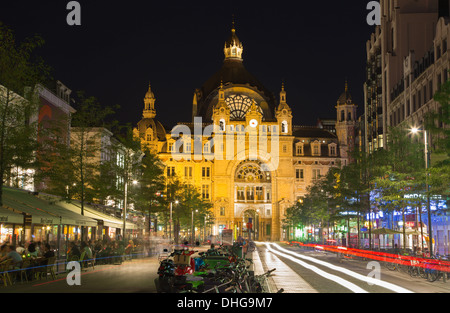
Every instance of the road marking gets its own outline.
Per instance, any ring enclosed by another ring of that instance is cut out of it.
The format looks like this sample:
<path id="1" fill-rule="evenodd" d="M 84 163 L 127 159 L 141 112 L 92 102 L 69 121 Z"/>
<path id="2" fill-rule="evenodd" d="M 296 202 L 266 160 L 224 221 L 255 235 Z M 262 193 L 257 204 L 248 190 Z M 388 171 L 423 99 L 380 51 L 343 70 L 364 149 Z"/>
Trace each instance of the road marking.
<path id="1" fill-rule="evenodd" d="M 284 293 L 318 293 L 318 291 L 312 287 L 299 275 L 272 253 L 267 253 L 265 256 L 265 264 L 270 263 L 270 268 L 276 268 L 276 271 L 272 274 L 271 278 L 276 286 L 277 289 L 284 289 Z"/>

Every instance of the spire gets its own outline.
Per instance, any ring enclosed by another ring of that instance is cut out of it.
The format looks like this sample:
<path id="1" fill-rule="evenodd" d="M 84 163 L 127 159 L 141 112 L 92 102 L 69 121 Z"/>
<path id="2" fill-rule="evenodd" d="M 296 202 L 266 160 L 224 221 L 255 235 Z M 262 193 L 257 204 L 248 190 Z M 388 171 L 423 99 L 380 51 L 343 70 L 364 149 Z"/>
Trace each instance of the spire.
<path id="1" fill-rule="evenodd" d="M 285 90 L 285 84 L 283 80 L 280 95 L 280 103 L 277 109 L 277 111 L 281 111 L 285 109 L 290 112 L 292 111 L 287 103 L 287 98 L 286 96 L 287 94 Z"/>
<path id="2" fill-rule="evenodd" d="M 230 59 L 243 61 L 242 60 L 243 48 L 243 46 L 236 34 L 235 20 L 233 14 L 232 25 L 231 34 L 230 38 L 226 41 L 224 51 L 225 56 L 226 60 Z"/>
<path id="3" fill-rule="evenodd" d="M 144 118 L 155 118 L 156 116 L 155 104 L 156 100 L 154 93 L 153 93 L 151 88 L 151 84 L 149 84 L 149 88 L 146 94 L 144 99 L 144 103 L 145 105 L 143 114 Z"/>
<path id="4" fill-rule="evenodd" d="M 348 80 L 346 80 L 345 83 L 345 90 L 342 94 L 338 100 L 338 105 L 341 105 L 352 104 L 352 97 L 349 91 Z"/>
<path id="5" fill-rule="evenodd" d="M 284 80 L 282 83 L 282 86 L 280 94 L 280 104 L 285 104 L 287 102 L 286 98 L 286 94 Z"/>

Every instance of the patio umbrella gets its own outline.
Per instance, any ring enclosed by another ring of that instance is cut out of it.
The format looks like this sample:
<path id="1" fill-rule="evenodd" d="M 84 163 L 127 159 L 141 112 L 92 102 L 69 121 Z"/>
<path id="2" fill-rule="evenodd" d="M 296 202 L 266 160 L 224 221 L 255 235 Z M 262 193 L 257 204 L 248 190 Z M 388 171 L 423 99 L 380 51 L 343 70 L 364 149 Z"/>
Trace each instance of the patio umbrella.
<path id="1" fill-rule="evenodd" d="M 421 232 L 417 230 L 413 229 L 408 229 L 405 231 L 406 235 L 417 235 L 417 236 L 421 235 Z M 423 234 L 426 235 L 426 233 Z"/>
<path id="2" fill-rule="evenodd" d="M 385 228 L 380 228 L 372 230 L 372 234 L 381 234 L 379 235 L 386 234 L 400 234 L 403 232 L 400 232 Z"/>

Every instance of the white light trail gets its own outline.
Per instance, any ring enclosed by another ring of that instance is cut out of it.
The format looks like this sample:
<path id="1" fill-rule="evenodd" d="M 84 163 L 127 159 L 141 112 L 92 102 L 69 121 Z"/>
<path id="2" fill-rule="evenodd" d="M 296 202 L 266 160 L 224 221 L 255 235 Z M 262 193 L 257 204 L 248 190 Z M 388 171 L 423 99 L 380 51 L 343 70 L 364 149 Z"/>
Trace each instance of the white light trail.
<path id="1" fill-rule="evenodd" d="M 269 243 L 266 243 L 266 246 L 269 251 L 273 253 L 281 256 L 299 264 L 304 267 L 309 269 L 313 271 L 319 275 L 327 279 L 331 280 L 356 293 L 368 293 L 367 291 L 350 282 L 339 277 L 335 275 L 330 274 L 320 269 L 315 266 L 308 264 L 294 257 L 284 253 L 275 250 L 271 248 Z"/>
<path id="2" fill-rule="evenodd" d="M 283 248 L 276 244 L 272 244 L 280 250 L 297 258 L 301 258 L 305 260 L 308 260 L 327 267 L 333 270 L 338 271 L 355 278 L 366 282 L 369 284 L 376 285 L 380 286 L 398 293 L 412 293 L 412 291 L 406 289 L 396 285 L 377 279 L 359 274 L 349 270 L 342 267 L 336 266 L 326 262 L 310 257 L 299 254 L 288 250 Z"/>

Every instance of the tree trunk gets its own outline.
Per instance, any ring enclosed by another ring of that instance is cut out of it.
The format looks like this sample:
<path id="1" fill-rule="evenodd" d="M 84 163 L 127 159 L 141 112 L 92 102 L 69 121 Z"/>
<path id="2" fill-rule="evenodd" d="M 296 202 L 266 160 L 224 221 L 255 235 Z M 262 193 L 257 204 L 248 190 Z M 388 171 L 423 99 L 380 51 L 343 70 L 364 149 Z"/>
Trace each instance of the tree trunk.
<path id="1" fill-rule="evenodd" d="M 403 207 L 402 212 L 403 232 L 403 250 L 406 250 L 406 231 L 405 214 L 405 210 Z"/>

